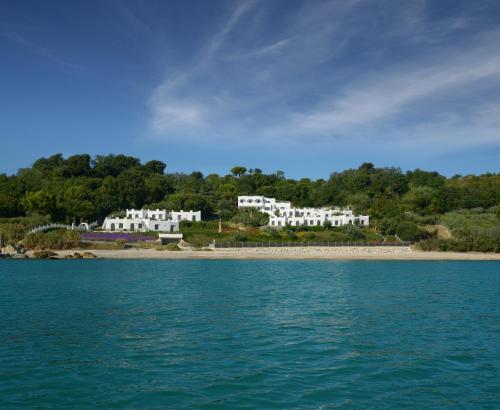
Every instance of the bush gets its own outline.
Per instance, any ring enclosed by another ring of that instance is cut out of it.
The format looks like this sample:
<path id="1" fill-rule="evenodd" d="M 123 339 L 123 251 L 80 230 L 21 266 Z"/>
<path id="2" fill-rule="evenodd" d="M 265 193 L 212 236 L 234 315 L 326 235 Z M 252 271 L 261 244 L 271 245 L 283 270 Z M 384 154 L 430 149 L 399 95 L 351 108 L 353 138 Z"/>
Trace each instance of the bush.
<path id="1" fill-rule="evenodd" d="M 401 240 L 406 241 L 414 241 L 417 239 L 418 235 L 418 228 L 416 224 L 412 222 L 408 221 L 401 221 L 396 225 L 395 230 L 396 233 Z"/>
<path id="2" fill-rule="evenodd" d="M 0 225 L 0 234 L 2 237 L 4 243 L 7 244 L 14 245 L 24 237 L 26 230 L 25 225 L 18 223 L 5 223 Z"/>
<path id="3" fill-rule="evenodd" d="M 416 244 L 418 248 L 424 251 L 442 251 L 465 252 L 500 252 L 500 244 L 491 241 L 485 240 L 474 242 L 462 239 L 450 239 L 446 240 L 426 239 Z"/>
<path id="4" fill-rule="evenodd" d="M 421 241 L 416 244 L 417 248 L 423 251 L 437 251 L 441 250 L 440 247 L 440 241 L 436 239 L 426 239 L 428 240 Z"/>
<path id="5" fill-rule="evenodd" d="M 347 225 L 343 225 L 340 229 L 341 231 L 346 233 L 350 235 L 353 240 L 358 240 L 363 239 L 367 236 L 366 235 L 362 228 L 358 226 L 349 224 Z"/>
<path id="6" fill-rule="evenodd" d="M 191 246 L 195 248 L 200 248 L 208 246 L 210 242 L 210 239 L 202 235 L 193 235 L 188 241 Z"/>
<path id="7" fill-rule="evenodd" d="M 269 236 L 274 239 L 279 238 L 280 238 L 280 234 L 278 230 L 274 228 L 269 228 L 267 232 L 268 232 Z"/>
<path id="8" fill-rule="evenodd" d="M 39 248 L 44 249 L 69 249 L 77 247 L 80 241 L 80 236 L 77 231 L 69 230 L 55 230 L 44 233 L 29 234 L 24 240 L 24 245 L 29 249 Z"/>
<path id="9" fill-rule="evenodd" d="M 439 223 L 439 219 L 440 215 L 436 214 L 426 215 L 420 215 L 407 212 L 409 213 L 405 213 L 405 219 L 420 225 L 434 225 Z"/>
<path id="10" fill-rule="evenodd" d="M 235 241 L 242 242 L 247 240 L 247 236 L 243 233 L 242 232 L 238 232 L 234 234 L 234 237 Z"/>
<path id="11" fill-rule="evenodd" d="M 125 239 L 117 239 L 115 242 L 117 249 L 125 249 L 127 246 L 127 240 Z"/>
<path id="12" fill-rule="evenodd" d="M 166 245 L 166 249 L 169 251 L 179 251 L 181 250 L 177 244 L 175 243 L 169 243 Z"/>
<path id="13" fill-rule="evenodd" d="M 255 209 L 254 210 L 240 209 L 236 215 L 232 217 L 232 222 L 239 223 L 254 227 L 265 226 L 269 221 L 269 216 L 266 214 L 259 211 Z"/>

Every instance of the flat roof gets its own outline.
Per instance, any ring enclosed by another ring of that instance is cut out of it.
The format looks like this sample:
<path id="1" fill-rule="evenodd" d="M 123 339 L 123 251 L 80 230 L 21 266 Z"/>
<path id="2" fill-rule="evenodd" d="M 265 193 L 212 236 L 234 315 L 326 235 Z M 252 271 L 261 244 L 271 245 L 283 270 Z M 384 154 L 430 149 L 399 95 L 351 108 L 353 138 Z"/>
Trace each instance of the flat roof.
<path id="1" fill-rule="evenodd" d="M 159 236 L 159 238 L 174 239 L 181 239 L 183 238 L 183 234 L 181 233 L 160 233 Z"/>

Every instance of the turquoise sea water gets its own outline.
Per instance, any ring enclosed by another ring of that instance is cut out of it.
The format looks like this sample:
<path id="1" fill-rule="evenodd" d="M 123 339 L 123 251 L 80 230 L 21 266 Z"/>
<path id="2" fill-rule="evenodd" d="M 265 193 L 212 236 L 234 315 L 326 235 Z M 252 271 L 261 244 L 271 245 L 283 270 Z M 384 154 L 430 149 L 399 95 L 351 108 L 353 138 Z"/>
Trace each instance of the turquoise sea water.
<path id="1" fill-rule="evenodd" d="M 257 408 L 365 409 L 500 408 L 500 262 L 234 261 L 148 261 L 65 260 L 59 261 L 0 261 L 0 408 L 176 408 L 204 408 L 208 409 Z"/>

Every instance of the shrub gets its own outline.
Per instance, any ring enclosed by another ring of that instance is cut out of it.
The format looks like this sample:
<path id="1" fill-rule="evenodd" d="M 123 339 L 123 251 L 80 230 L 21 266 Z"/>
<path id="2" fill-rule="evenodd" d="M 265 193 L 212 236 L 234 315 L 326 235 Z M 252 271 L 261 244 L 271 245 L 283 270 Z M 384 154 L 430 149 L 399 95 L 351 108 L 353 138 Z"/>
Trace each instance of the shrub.
<path id="1" fill-rule="evenodd" d="M 440 247 L 440 241 L 436 239 L 426 239 L 428 240 L 424 240 L 417 243 L 417 248 L 424 251 L 437 251 L 441 250 Z"/>
<path id="2" fill-rule="evenodd" d="M 69 230 L 54 230 L 45 233 L 39 232 L 41 233 L 29 234 L 24 240 L 24 245 L 30 249 L 38 248 L 47 249 L 70 249 L 79 246 L 80 236 L 77 231 Z"/>
<path id="3" fill-rule="evenodd" d="M 181 250 L 179 246 L 175 243 L 169 243 L 166 245 L 166 249 L 169 251 L 179 251 Z"/>
<path id="4" fill-rule="evenodd" d="M 18 223 L 5 223 L 0 225 L 0 234 L 2 237 L 4 243 L 7 244 L 14 245 L 24 237 L 26 229 L 25 225 Z"/>
<path id="5" fill-rule="evenodd" d="M 365 239 L 366 235 L 363 230 L 363 229 L 358 226 L 349 224 L 348 225 L 344 225 L 341 227 L 341 231 L 346 233 L 350 235 L 352 239 L 353 240 Z"/>
<path id="6" fill-rule="evenodd" d="M 210 239 L 202 235 L 193 235 L 188 241 L 191 246 L 195 248 L 199 248 L 204 247 L 209 245 L 210 241 Z"/>
<path id="7" fill-rule="evenodd" d="M 115 243 L 118 250 L 119 249 L 125 249 L 126 247 L 127 240 L 123 238 L 118 238 L 120 239 L 116 239 Z"/>
<path id="8" fill-rule="evenodd" d="M 269 221 L 269 217 L 266 213 L 262 213 L 255 209 L 254 210 L 240 209 L 232 218 L 232 222 L 239 223 L 251 226 L 256 227 L 267 225 Z"/>
<path id="9" fill-rule="evenodd" d="M 108 216 L 108 217 L 113 218 L 125 218 L 126 216 L 126 211 L 124 210 L 118 210 L 120 211 L 115 211 L 110 213 Z"/>
<path id="10" fill-rule="evenodd" d="M 275 239 L 280 237 L 279 231 L 276 229 L 272 228 L 271 227 L 268 231 L 270 237 Z"/>
<path id="11" fill-rule="evenodd" d="M 235 241 L 242 242 L 247 240 L 247 236 L 243 233 L 242 232 L 238 232 L 234 234 L 234 237 Z"/>
<path id="12" fill-rule="evenodd" d="M 487 239 L 476 242 L 472 242 L 464 239 L 449 239 L 445 240 L 427 239 L 416 244 L 418 248 L 425 251 L 443 251 L 466 252 L 498 252 L 500 249 L 500 244 L 492 241 L 488 241 Z"/>

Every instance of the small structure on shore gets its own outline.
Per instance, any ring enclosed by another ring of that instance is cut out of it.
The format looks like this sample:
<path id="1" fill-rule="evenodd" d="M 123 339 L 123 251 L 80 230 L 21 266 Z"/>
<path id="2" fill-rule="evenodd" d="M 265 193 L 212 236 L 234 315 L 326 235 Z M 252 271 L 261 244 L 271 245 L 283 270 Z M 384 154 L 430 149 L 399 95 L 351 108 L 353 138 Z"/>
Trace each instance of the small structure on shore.
<path id="1" fill-rule="evenodd" d="M 167 232 L 173 233 L 179 231 L 179 221 L 201 221 L 201 211 L 168 211 L 164 209 L 158 209 L 154 210 L 146 209 L 127 209 L 124 217 L 118 217 L 108 216 L 103 222 L 102 229 L 106 231 L 135 231 L 144 232 L 148 231 Z"/>
<path id="2" fill-rule="evenodd" d="M 292 207 L 291 203 L 287 201 L 278 201 L 273 198 L 269 198 L 262 196 L 238 196 L 238 208 L 243 209 L 256 209 L 269 215 L 269 226 L 281 227 L 286 225 L 295 226 L 324 226 L 327 222 L 334 226 L 339 226 L 351 224 L 356 224 L 362 226 L 369 226 L 369 215 L 353 215 L 353 211 L 348 208 L 313 208 L 309 207 L 303 208 L 298 208 Z"/>
<path id="3" fill-rule="evenodd" d="M 159 236 L 159 240 L 163 246 L 169 243 L 179 243 L 183 238 L 183 234 L 181 233 L 160 233 Z"/>

